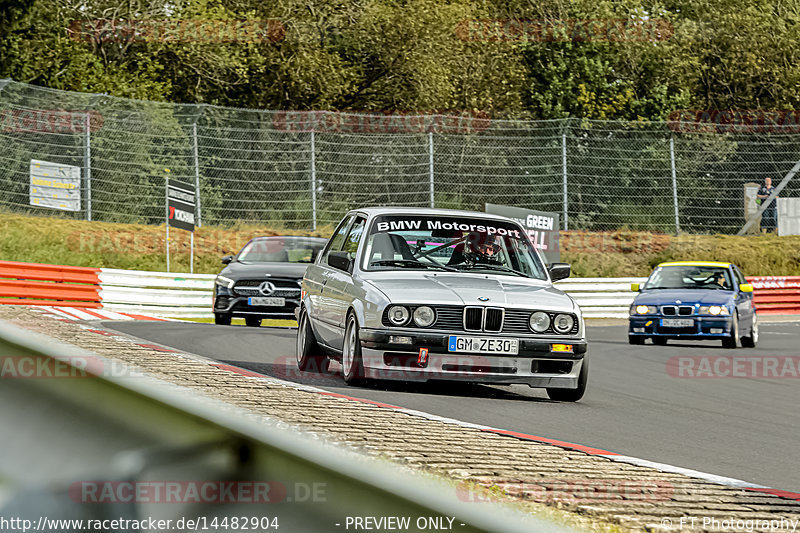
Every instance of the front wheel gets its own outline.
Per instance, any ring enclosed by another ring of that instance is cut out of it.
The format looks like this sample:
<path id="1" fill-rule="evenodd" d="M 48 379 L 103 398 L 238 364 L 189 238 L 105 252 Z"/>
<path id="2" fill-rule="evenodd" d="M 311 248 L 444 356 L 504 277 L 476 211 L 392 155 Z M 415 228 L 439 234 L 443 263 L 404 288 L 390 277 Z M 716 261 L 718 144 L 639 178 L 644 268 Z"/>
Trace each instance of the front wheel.
<path id="1" fill-rule="evenodd" d="M 755 348 L 757 344 L 759 335 L 759 329 L 756 312 L 753 315 L 750 336 L 746 336 L 741 338 L 741 343 L 743 347 Z"/>
<path id="2" fill-rule="evenodd" d="M 362 355 L 357 321 L 354 315 L 350 314 L 347 320 L 342 357 L 342 371 L 345 382 L 349 385 L 356 385 L 364 382 L 364 371 Z"/>
<path id="3" fill-rule="evenodd" d="M 667 345 L 668 341 L 668 339 L 664 337 L 660 337 L 656 336 L 652 338 L 653 344 L 661 346 L 663 346 Z"/>
<path id="4" fill-rule="evenodd" d="M 578 379 L 578 385 L 576 389 L 554 388 L 547 388 L 546 390 L 550 399 L 555 401 L 574 402 L 578 401 L 584 396 L 588 379 L 588 359 L 584 357 Z"/>
<path id="5" fill-rule="evenodd" d="M 231 315 L 227 314 L 219 313 L 215 313 L 214 318 L 215 324 L 220 325 L 231 325 L 232 319 Z"/>
<path id="6" fill-rule="evenodd" d="M 260 327 L 261 325 L 262 319 L 257 317 L 245 317 L 245 322 L 248 327 Z"/>
<path id="7" fill-rule="evenodd" d="M 628 340 L 629 344 L 634 345 L 644 345 L 645 343 L 645 337 L 634 335 L 628 335 Z"/>
<path id="8" fill-rule="evenodd" d="M 729 336 L 722 340 L 722 346 L 725 348 L 737 348 L 737 344 L 739 337 L 739 324 L 738 313 L 734 313 L 733 317 L 730 331 Z"/>

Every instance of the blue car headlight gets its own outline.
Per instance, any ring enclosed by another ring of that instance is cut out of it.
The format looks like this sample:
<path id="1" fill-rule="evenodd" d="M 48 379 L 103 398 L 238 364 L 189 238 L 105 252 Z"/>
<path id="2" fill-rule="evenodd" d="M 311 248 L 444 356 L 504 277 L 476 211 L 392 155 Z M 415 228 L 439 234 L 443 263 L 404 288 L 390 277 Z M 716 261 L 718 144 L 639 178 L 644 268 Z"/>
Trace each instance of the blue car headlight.
<path id="1" fill-rule="evenodd" d="M 637 305 L 633 304 L 630 309 L 630 315 L 641 315 L 656 314 L 657 310 L 656 306 L 644 305 Z"/>
<path id="2" fill-rule="evenodd" d="M 709 306 L 701 306 L 699 309 L 699 314 L 703 315 L 718 316 L 730 316 L 730 311 L 727 306 L 715 305 L 711 305 Z"/>

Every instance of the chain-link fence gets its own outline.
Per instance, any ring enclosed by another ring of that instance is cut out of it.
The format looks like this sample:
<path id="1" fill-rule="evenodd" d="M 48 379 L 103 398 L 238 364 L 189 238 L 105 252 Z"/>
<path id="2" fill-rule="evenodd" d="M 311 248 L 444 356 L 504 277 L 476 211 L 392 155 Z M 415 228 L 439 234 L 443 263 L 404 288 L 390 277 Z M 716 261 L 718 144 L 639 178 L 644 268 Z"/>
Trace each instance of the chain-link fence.
<path id="1" fill-rule="evenodd" d="M 483 210 L 485 202 L 560 212 L 565 229 L 600 230 L 625 228 L 669 232 L 736 233 L 744 223 L 744 184 L 772 177 L 777 183 L 800 158 L 799 128 L 778 126 L 760 132 L 676 127 L 674 123 L 593 121 L 572 119 L 540 121 L 498 120 L 476 112 L 450 116 L 393 113 L 286 112 L 144 102 L 100 95 L 58 91 L 0 79 L 0 209 L 114 222 L 158 224 L 165 220 L 165 177 L 198 184 L 199 219 L 203 225 L 223 225 L 240 221 L 306 229 L 336 222 L 347 209 L 357 206 L 380 205 L 429 206 Z M 30 169 L 31 159 L 81 167 L 81 211 L 59 211 L 30 205 Z M 800 196 L 800 179 L 785 187 L 780 196 Z"/>

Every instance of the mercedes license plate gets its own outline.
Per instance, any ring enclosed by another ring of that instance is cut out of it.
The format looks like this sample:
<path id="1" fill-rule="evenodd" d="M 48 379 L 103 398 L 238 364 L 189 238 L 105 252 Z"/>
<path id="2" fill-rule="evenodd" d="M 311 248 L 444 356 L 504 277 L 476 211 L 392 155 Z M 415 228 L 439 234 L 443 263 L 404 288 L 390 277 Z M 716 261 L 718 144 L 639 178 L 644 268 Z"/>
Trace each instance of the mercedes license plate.
<path id="1" fill-rule="evenodd" d="M 665 327 L 686 328 L 690 327 L 694 327 L 694 319 L 666 319 L 662 319 L 662 326 Z"/>
<path id="2" fill-rule="evenodd" d="M 508 354 L 515 355 L 519 353 L 519 343 L 518 339 L 489 338 L 481 337 L 449 336 L 448 347 L 448 352 L 463 352 L 487 354 Z"/>
<path id="3" fill-rule="evenodd" d="M 255 306 L 279 306 L 281 307 L 285 305 L 285 299 L 281 297 L 248 297 L 248 305 Z"/>

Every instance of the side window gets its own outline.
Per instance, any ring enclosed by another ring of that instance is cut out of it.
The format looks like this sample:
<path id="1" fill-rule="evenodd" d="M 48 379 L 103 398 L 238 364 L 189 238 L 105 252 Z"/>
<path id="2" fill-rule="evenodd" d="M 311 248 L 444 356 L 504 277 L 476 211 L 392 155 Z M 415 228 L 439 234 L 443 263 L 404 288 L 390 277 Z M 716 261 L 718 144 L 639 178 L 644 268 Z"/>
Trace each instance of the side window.
<path id="1" fill-rule="evenodd" d="M 340 251 L 344 241 L 347 230 L 353 216 L 347 216 L 340 224 L 322 254 L 320 254 L 320 258 L 324 261 L 330 251 Z"/>
<path id="2" fill-rule="evenodd" d="M 737 281 L 735 282 L 738 284 L 746 284 L 747 282 L 743 275 L 738 268 L 738 267 L 734 266 L 733 268 L 735 275 Z"/>
<path id="3" fill-rule="evenodd" d="M 353 259 L 354 258 L 358 248 L 358 246 L 363 234 L 366 220 L 362 217 L 358 217 L 353 224 L 347 237 L 344 241 L 343 251 L 349 253 Z"/>

